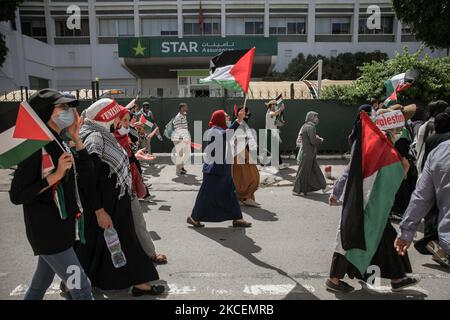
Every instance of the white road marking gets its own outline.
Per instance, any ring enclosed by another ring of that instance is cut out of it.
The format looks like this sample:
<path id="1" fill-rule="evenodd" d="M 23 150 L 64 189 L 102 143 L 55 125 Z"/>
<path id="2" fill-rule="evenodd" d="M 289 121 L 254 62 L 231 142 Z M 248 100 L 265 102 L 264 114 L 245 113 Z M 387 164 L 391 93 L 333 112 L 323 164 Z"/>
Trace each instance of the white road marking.
<path id="1" fill-rule="evenodd" d="M 245 285 L 244 292 L 244 293 L 257 296 L 258 295 L 285 295 L 289 293 L 295 286 L 296 285 L 290 284 L 286 284 L 284 285 Z"/>

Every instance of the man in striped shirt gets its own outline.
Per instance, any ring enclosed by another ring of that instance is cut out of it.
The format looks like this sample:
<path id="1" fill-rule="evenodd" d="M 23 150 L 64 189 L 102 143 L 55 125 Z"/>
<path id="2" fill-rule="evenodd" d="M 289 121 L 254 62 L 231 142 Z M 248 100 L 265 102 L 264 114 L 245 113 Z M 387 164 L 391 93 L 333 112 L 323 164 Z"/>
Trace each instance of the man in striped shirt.
<path id="1" fill-rule="evenodd" d="M 179 108 L 179 113 L 174 117 L 173 121 L 173 125 L 174 131 L 172 135 L 172 140 L 174 144 L 176 153 L 176 175 L 185 175 L 187 172 L 184 167 L 185 163 L 190 159 L 191 147 L 191 139 L 190 134 L 188 130 L 188 126 L 187 119 L 186 115 L 188 111 L 188 105 L 185 103 L 180 103 Z"/>

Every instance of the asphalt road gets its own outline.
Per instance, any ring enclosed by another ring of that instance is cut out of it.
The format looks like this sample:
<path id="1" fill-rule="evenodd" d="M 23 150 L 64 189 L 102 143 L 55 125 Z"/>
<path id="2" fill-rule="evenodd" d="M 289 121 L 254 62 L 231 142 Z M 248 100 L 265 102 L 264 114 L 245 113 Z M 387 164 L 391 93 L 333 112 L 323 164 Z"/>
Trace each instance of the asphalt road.
<path id="1" fill-rule="evenodd" d="M 327 196 L 320 192 L 304 197 L 293 196 L 291 184 L 295 173 L 295 165 L 276 176 L 262 172 L 261 179 L 264 186 L 257 191 L 256 198 L 262 205 L 262 209 L 243 207 L 244 218 L 252 222 L 254 227 L 247 229 L 237 229 L 230 227 L 230 223 L 207 223 L 204 229 L 189 228 L 185 222 L 192 209 L 200 183 L 201 175 L 200 166 L 188 166 L 189 176 L 175 178 L 174 167 L 161 160 L 156 164 L 145 168 L 146 180 L 152 184 L 151 192 L 155 197 L 153 202 L 145 204 L 145 218 L 158 252 L 167 254 L 170 263 L 158 267 L 161 283 L 166 284 L 169 292 L 157 299 L 385 299 L 450 299 L 450 271 L 439 266 L 427 256 L 422 256 L 411 248 L 410 253 L 414 274 L 422 279 L 417 286 L 399 293 L 392 293 L 389 289 L 389 283 L 383 280 L 379 288 L 364 288 L 355 280 L 348 281 L 358 289 L 354 293 L 336 295 L 326 291 L 324 285 L 328 274 L 341 207 L 330 208 L 327 204 Z M 22 299 L 33 274 L 36 262 L 25 236 L 22 209 L 10 203 L 7 192 L 9 171 L 0 171 L 0 299 Z M 132 299 L 127 290 L 102 292 L 96 289 L 96 299 Z M 58 288 L 59 280 L 55 278 L 54 283 L 47 293 L 46 299 L 61 299 Z M 336 177 L 344 168 L 344 161 L 321 161 L 321 165 L 333 164 L 333 173 Z"/>

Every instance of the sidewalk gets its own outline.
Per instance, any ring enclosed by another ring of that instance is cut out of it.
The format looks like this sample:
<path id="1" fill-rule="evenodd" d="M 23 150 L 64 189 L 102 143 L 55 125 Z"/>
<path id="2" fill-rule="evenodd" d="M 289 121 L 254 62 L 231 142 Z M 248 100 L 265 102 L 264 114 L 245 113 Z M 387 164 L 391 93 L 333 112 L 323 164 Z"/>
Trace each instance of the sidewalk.
<path id="1" fill-rule="evenodd" d="M 170 154 L 154 154 L 158 157 L 153 163 L 142 163 L 145 183 L 152 184 L 151 190 L 166 191 L 197 191 L 201 185 L 202 179 L 202 167 L 201 163 L 200 154 L 195 155 L 197 164 L 186 165 L 186 169 L 189 174 L 182 176 L 175 175 L 175 166 L 171 161 Z M 284 169 L 277 172 L 271 167 L 258 166 L 260 174 L 260 188 L 278 186 L 282 187 L 289 186 L 293 186 L 298 167 L 296 160 L 290 159 L 283 159 L 284 162 L 289 164 L 289 168 Z M 333 159 L 325 158 L 330 156 L 319 157 L 319 164 L 323 170 L 325 166 L 332 165 L 332 177 L 337 178 L 341 175 L 347 163 L 346 160 L 339 159 L 340 156 Z M 9 192 L 10 182 L 13 170 L 9 169 L 2 169 L 0 172 L 0 192 Z M 333 184 L 334 180 L 326 179 L 329 185 Z"/>

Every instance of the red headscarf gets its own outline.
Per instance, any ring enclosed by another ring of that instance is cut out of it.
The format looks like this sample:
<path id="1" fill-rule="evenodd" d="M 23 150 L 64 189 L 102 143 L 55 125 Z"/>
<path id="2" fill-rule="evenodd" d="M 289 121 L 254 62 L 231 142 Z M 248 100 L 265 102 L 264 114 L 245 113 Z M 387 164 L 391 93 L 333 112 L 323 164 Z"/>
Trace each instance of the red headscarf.
<path id="1" fill-rule="evenodd" d="M 132 152 L 131 147 L 131 140 L 128 135 L 128 134 L 122 136 L 118 131 L 118 129 L 116 129 L 114 133 L 114 135 L 116 139 L 119 143 L 127 152 L 128 156 L 131 156 Z M 120 105 L 120 110 L 118 114 L 118 117 L 121 121 L 125 115 L 130 112 L 125 107 L 121 106 Z"/>
<path id="2" fill-rule="evenodd" d="M 218 110 L 214 112 L 213 113 L 210 120 L 210 121 L 208 125 L 209 127 L 216 126 L 226 129 L 227 128 L 226 121 L 226 115 L 224 110 Z"/>

